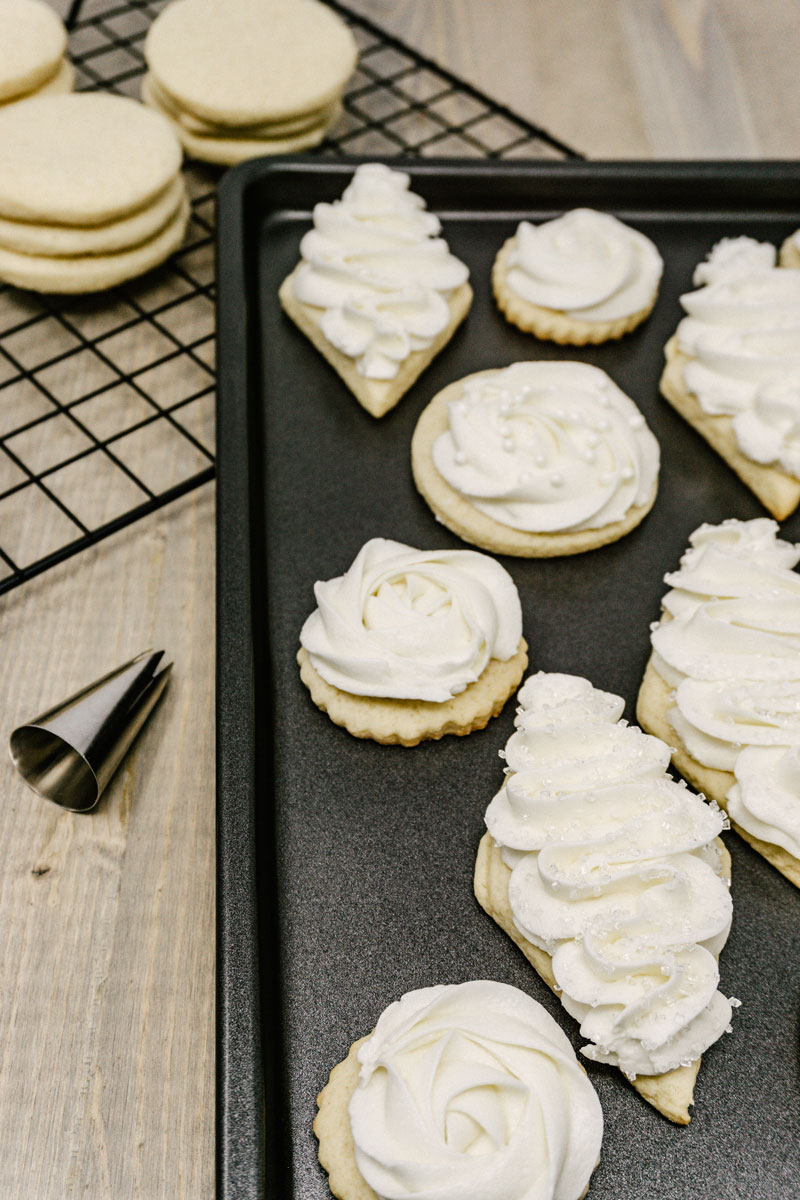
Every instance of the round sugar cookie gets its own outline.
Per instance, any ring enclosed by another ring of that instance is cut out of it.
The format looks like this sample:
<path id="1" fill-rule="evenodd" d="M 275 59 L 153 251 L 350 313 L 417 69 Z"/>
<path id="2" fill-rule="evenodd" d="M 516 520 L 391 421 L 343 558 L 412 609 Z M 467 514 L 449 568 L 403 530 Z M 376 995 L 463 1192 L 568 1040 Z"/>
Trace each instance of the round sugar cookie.
<path id="1" fill-rule="evenodd" d="M 70 93 L 74 90 L 75 76 L 74 68 L 68 58 L 63 58 L 54 75 L 32 91 L 13 97 L 6 101 L 0 102 L 0 110 L 7 105 L 14 104 L 47 95 L 57 95 Z"/>
<path id="2" fill-rule="evenodd" d="M 784 268 L 795 269 L 800 268 L 800 230 L 785 239 L 780 249 L 779 258 L 779 265 Z"/>
<path id="3" fill-rule="evenodd" d="M 539 558 L 574 555 L 596 549 L 620 539 L 638 526 L 653 507 L 658 491 L 658 469 L 641 503 L 632 503 L 618 519 L 592 527 L 574 530 L 532 531 L 506 524 L 476 506 L 468 495 L 457 490 L 436 468 L 434 447 L 438 439 L 450 430 L 450 407 L 464 397 L 465 385 L 478 380 L 502 382 L 504 371 L 491 369 L 473 374 L 451 383 L 434 396 L 420 415 L 411 440 L 412 475 L 417 489 L 439 521 L 466 542 L 493 553 L 518 557 Z M 643 418 L 629 398 L 620 393 L 623 405 L 630 406 L 627 420 L 641 422 L 641 435 L 657 453 L 657 445 Z M 572 441 L 550 416 L 544 415 L 542 426 L 554 440 L 570 445 Z M 513 452 L 509 452 L 504 468 L 510 479 L 517 470 L 529 468 L 529 460 L 518 461 Z M 490 459 L 490 442 L 481 442 L 481 454 Z M 590 488 L 591 480 L 587 463 L 586 490 Z M 557 372 L 571 364 L 554 364 Z M 580 369 L 595 371 L 581 364 Z"/>
<path id="4" fill-rule="evenodd" d="M 211 0 L 173 0 L 154 21 L 146 38 L 144 51 L 147 64 L 160 86 L 179 107 L 214 124 L 245 125 L 298 116 L 332 103 L 341 93 L 357 62 L 357 44 L 342 19 L 317 0 L 292 0 L 291 4 L 274 0 L 227 0 L 223 5 Z"/>
<path id="5" fill-rule="evenodd" d="M 138 246 L 153 237 L 176 215 L 186 195 L 186 187 L 182 176 L 178 175 L 152 203 L 132 214 L 117 221 L 91 227 L 78 228 L 40 223 L 13 221 L 0 217 L 0 247 L 22 254 L 50 257 L 72 257 L 90 255 L 106 255 Z"/>
<path id="6" fill-rule="evenodd" d="M 195 134 L 186 129 L 162 104 L 147 75 L 143 81 L 141 94 L 143 101 L 168 119 L 180 140 L 188 157 L 218 165 L 231 166 L 259 156 L 292 153 L 318 145 L 342 112 L 338 104 L 329 109 L 330 117 L 329 121 L 289 137 L 251 138 L 240 136 L 211 136 Z"/>
<path id="7" fill-rule="evenodd" d="M 92 227 L 118 219 L 146 206 L 162 193 L 181 168 L 181 146 L 168 120 L 132 99 L 98 93 L 45 96 L 0 109 L 0 216 L 13 219 Z"/>
<path id="8" fill-rule="evenodd" d="M 143 101 L 153 101 L 153 106 L 178 122 L 182 128 L 192 134 L 222 138 L 240 137 L 253 139 L 287 137 L 307 131 L 322 124 L 332 124 L 340 108 L 338 101 L 297 117 L 246 125 L 228 125 L 206 121 L 182 109 L 159 85 L 157 80 L 150 72 L 143 77 L 141 92 Z"/>
<path id="9" fill-rule="evenodd" d="M 47 293 L 78 294 L 101 291 L 143 274 L 162 262 L 179 247 L 184 239 L 190 208 L 188 200 L 184 200 L 176 213 L 158 234 L 139 245 L 115 254 L 74 257 L 43 257 L 15 253 L 0 247 L 0 279 L 21 288 Z"/>
<path id="10" fill-rule="evenodd" d="M 55 75 L 66 49 L 66 31 L 63 23 L 53 8 L 42 0 L 0 0 L 0 102 L 33 90 Z"/>

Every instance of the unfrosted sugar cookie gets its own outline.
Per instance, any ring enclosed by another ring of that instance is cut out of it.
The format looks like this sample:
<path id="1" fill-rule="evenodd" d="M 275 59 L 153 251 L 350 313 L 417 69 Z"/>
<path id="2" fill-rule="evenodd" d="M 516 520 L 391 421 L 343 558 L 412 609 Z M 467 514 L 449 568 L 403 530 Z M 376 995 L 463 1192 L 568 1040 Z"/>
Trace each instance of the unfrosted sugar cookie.
<path id="1" fill-rule="evenodd" d="M 471 551 L 421 551 L 386 538 L 368 540 L 345 575 L 314 585 L 317 607 L 302 627 L 298 657 L 301 677 L 316 705 L 355 736 L 408 747 L 449 733 L 463 735 L 485 726 L 501 709 L 521 678 L 527 664 L 519 595 L 511 577 L 493 558 Z"/>
<path id="2" fill-rule="evenodd" d="M 734 519 L 717 526 L 703 525 L 693 533 L 678 570 L 667 575 L 661 620 L 651 631 L 652 654 L 640 690 L 637 713 L 640 723 L 673 746 L 673 762 L 687 779 L 728 812 L 734 830 L 796 886 L 800 885 L 800 577 L 794 569 L 800 559 L 800 547 L 779 539 L 776 522 L 765 518 L 742 522 Z"/>
<path id="3" fill-rule="evenodd" d="M 618 1067 L 646 1100 L 671 1121 L 686 1125 L 702 1053 L 729 1029 L 733 1002 L 720 992 L 717 959 L 731 929 L 730 858 L 718 835 L 725 825 L 722 812 L 667 776 L 669 746 L 620 720 L 625 702 L 576 676 L 540 673 L 527 679 L 520 692 L 515 732 L 504 747 L 505 781 L 485 812 L 487 831 L 479 846 L 474 879 L 475 894 L 482 907 L 503 928 L 580 1025 L 586 1058 Z"/>
<path id="4" fill-rule="evenodd" d="M 380 163 L 361 165 L 339 201 L 314 206 L 314 227 L 300 241 L 301 262 L 278 290 L 282 308 L 334 368 L 366 411 L 379 418 L 395 405 L 451 337 L 469 310 L 472 298 L 467 266 L 450 253 L 437 217 L 426 210 L 424 199 L 410 191 L 410 176 Z"/>
<path id="5" fill-rule="evenodd" d="M 145 104 L 159 112 L 169 119 L 188 157 L 217 165 L 230 166 L 260 156 L 292 153 L 318 145 L 339 116 L 342 108 L 337 104 L 326 109 L 324 118 L 316 123 L 301 123 L 293 132 L 285 133 L 279 125 L 278 131 L 266 132 L 264 127 L 257 133 L 244 132 L 220 126 L 216 131 L 199 133 L 189 129 L 173 107 L 168 106 L 152 83 L 151 77 L 146 76 L 142 84 L 142 98 Z"/>
<path id="6" fill-rule="evenodd" d="M 372 1034 L 354 1043 L 346 1059 L 335 1067 L 319 1097 L 314 1129 L 332 1193 L 342 1200 L 441 1200 L 442 1196 L 470 1200 L 580 1200 L 599 1161 L 604 1122 L 599 1100 L 564 1034 L 542 1006 L 520 990 L 500 982 L 478 980 L 455 985 L 438 985 L 407 993 L 382 1013 Z"/>
<path id="7" fill-rule="evenodd" d="M 655 502 L 659 468 L 659 446 L 635 404 L 599 368 L 576 362 L 529 362 L 473 375 L 446 386 L 422 412 L 412 438 L 411 457 L 415 484 L 440 521 L 465 540 L 493 552 L 528 557 L 544 557 L 585 552 L 624 536 L 642 520 Z"/>
<path id="8" fill-rule="evenodd" d="M 666 366 L 659 385 L 663 396 L 726 461 L 777 520 L 784 520 L 800 503 L 800 272 L 775 267 L 776 253 L 773 245 L 745 237 L 720 241 L 693 275 L 699 289 L 681 296 L 681 303 L 687 314 L 665 348 Z"/>
<path id="9" fill-rule="evenodd" d="M 62 68 L 67 39 L 64 24 L 51 6 L 42 0 L 0 0 L 0 104 L 32 92 L 56 77 Z"/>
<path id="10" fill-rule="evenodd" d="M 292 116 L 319 108 L 337 98 L 355 67 L 358 52 L 352 34 L 340 18 L 318 0 L 292 0 L 291 4 L 274 0 L 230 0 L 222 6 L 213 0 L 173 0 L 152 23 L 145 44 L 145 59 L 160 86 L 184 109 L 216 125 L 245 125 Z"/>
<path id="11" fill-rule="evenodd" d="M 0 109 L 0 217 L 82 227 L 102 224 L 127 216 L 155 200 L 175 178 L 181 166 L 181 147 L 166 119 L 132 100 L 99 92 L 40 97 Z"/>
<path id="12" fill-rule="evenodd" d="M 511 324 L 538 337 L 564 344 L 598 343 L 619 338 L 643 323 L 654 307 L 663 268 L 662 258 L 649 238 L 608 214 L 582 208 L 537 226 L 524 220 L 499 251 L 492 272 L 493 291 L 499 307 Z"/>

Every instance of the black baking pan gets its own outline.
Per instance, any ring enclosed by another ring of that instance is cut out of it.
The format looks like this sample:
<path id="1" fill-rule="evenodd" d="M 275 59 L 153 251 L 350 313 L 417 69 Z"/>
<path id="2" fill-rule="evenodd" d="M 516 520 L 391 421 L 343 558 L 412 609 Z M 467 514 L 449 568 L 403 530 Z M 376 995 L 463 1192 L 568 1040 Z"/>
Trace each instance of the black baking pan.
<path id="1" fill-rule="evenodd" d="M 657 505 L 639 528 L 617 543 L 587 554 L 554 560 L 501 559 L 519 587 L 532 668 L 576 673 L 625 698 L 630 719 L 649 650 L 648 625 L 659 613 L 663 573 L 675 567 L 692 530 L 701 523 L 766 515 L 756 499 L 657 393 L 664 346 L 682 315 L 677 297 L 690 288 L 693 268 L 720 237 L 744 234 L 778 243 L 800 224 L 799 164 L 397 162 L 441 219 L 452 250 L 469 265 L 476 298 L 469 318 L 397 407 L 379 422 L 364 412 L 329 366 L 280 311 L 276 289 L 293 266 L 315 202 L 339 197 L 356 162 L 291 159 L 252 162 L 228 174 L 219 192 L 218 843 L 218 1197 L 323 1200 L 330 1195 L 311 1129 L 317 1093 L 353 1041 L 369 1031 L 386 1005 L 412 988 L 480 977 L 519 985 L 544 1005 L 579 1049 L 578 1028 L 504 934 L 480 911 L 472 896 L 471 876 L 485 808 L 503 779 L 498 753 L 513 729 L 513 703 L 482 732 L 405 749 L 354 739 L 313 706 L 295 664 L 299 629 L 313 606 L 313 582 L 344 572 L 365 540 L 379 534 L 423 548 L 464 546 L 435 520 L 410 480 L 409 443 L 417 417 L 431 396 L 454 378 L 521 359 L 580 359 L 603 367 L 638 404 L 663 448 Z M 589 1200 L 796 1200 L 800 1194 L 798 1039 L 800 1011 L 799 893 L 734 834 L 725 835 L 733 858 L 734 926 L 721 960 L 721 989 L 741 1000 L 732 1029 L 704 1055 L 691 1125 L 676 1128 L 647 1105 L 614 1069 L 587 1064 L 606 1116 L 603 1156 L 590 1188 Z M 659 302 L 647 323 L 619 342 L 584 350 L 536 341 L 507 324 L 494 306 L 488 281 L 493 256 L 521 217 L 544 220 L 579 204 L 613 212 L 654 239 L 667 262 Z M 784 522 L 784 537 L 800 539 L 800 519 Z"/>

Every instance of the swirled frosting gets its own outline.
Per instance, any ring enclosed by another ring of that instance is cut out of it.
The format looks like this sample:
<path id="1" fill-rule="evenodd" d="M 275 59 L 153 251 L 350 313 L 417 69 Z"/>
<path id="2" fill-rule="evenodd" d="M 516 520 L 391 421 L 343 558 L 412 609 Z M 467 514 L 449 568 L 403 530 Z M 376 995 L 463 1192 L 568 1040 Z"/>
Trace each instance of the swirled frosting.
<path id="1" fill-rule="evenodd" d="M 778 525 L 765 518 L 744 522 L 729 520 L 720 526 L 702 525 L 692 536 L 679 570 L 664 577 L 671 589 L 662 601 L 666 616 L 652 631 L 653 666 L 675 691 L 669 719 L 690 755 L 703 766 L 734 773 L 736 783 L 727 794 L 728 814 L 745 831 L 800 858 L 800 577 L 792 569 L 800 559 L 800 548 L 777 538 Z"/>
<path id="2" fill-rule="evenodd" d="M 305 622 L 299 637 L 319 675 L 332 685 L 354 695 L 445 702 L 477 680 L 492 657 L 506 661 L 516 653 L 522 634 L 521 607 L 517 590 L 509 574 L 492 557 L 473 551 L 421 551 L 388 539 L 374 538 L 365 544 L 345 575 L 314 585 L 317 608 Z"/>
<path id="3" fill-rule="evenodd" d="M 452 319 L 447 297 L 468 279 L 468 268 L 450 253 L 435 215 L 426 211 L 423 199 L 409 190 L 410 176 L 377 163 L 360 165 L 339 201 L 315 205 L 312 229 L 302 238 L 300 250 L 302 260 L 293 277 L 294 294 L 300 302 L 324 309 L 320 327 L 329 341 L 345 355 L 356 360 L 357 371 L 369 379 L 384 380 L 394 378 L 404 360 L 414 351 L 427 348 Z"/>
<path id="4" fill-rule="evenodd" d="M 565 1035 L 541 1006 L 516 988 L 493 981 L 475 981 L 457 985 L 429 987 L 408 993 L 383 1012 L 371 1037 L 359 1048 L 360 1076 L 349 1106 L 357 1169 L 382 1200 L 578 1200 L 585 1190 L 600 1153 L 603 1125 L 600 1104 Z"/>
<path id="5" fill-rule="evenodd" d="M 718 990 L 717 956 L 728 936 L 731 919 L 730 893 L 720 874 L 719 851 L 714 841 L 724 824 L 722 813 L 665 774 L 671 752 L 663 742 L 620 720 L 624 701 L 575 676 L 541 673 L 528 679 L 520 691 L 516 731 L 505 746 L 506 781 L 486 812 L 486 824 L 511 872 L 508 895 L 514 921 L 522 935 L 552 956 L 553 970 L 565 1009 L 581 1022 L 581 1032 L 591 1042 L 581 1052 L 589 1058 L 619 1066 L 628 1076 L 659 1074 L 693 1061 L 728 1028 L 732 1005 Z"/>
<path id="6" fill-rule="evenodd" d="M 535 226 L 525 220 L 518 226 L 508 261 L 508 285 L 521 298 L 535 305 L 562 312 L 577 319 L 609 321 L 635 314 L 651 304 L 663 271 L 663 262 L 656 248 L 648 238 L 611 215 L 580 207 L 557 219 Z"/>
<path id="7" fill-rule="evenodd" d="M 709 416 L 731 416 L 736 441 L 742 453 L 756 463 L 775 466 L 800 479 L 800 272 L 775 268 L 775 248 L 770 245 L 745 238 L 722 240 L 695 272 L 695 281 L 707 285 L 680 298 L 687 315 L 677 329 L 677 346 L 689 361 L 683 365 L 683 384 Z"/>
<path id="8" fill-rule="evenodd" d="M 504 525 L 530 532 L 574 531 L 605 526 L 623 518 L 632 506 L 643 504 L 651 497 L 659 469 L 659 447 L 637 407 L 602 370 L 585 364 L 565 362 L 527 362 L 465 380 L 463 394 L 449 405 L 449 428 L 433 444 L 433 460 L 438 471 L 449 484 L 468 499 L 474 507 Z"/>

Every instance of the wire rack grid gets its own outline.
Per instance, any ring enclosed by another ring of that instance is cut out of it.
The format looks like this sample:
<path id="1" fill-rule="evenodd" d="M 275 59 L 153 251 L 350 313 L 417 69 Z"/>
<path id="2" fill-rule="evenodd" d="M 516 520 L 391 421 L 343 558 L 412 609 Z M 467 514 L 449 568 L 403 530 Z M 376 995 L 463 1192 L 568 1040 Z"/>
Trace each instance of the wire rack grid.
<path id="1" fill-rule="evenodd" d="M 163 266 L 140 279 L 98 295 L 76 298 L 36 295 L 0 285 L 0 594 L 210 480 L 214 473 L 214 201 L 220 170 L 189 162 L 184 167 L 193 208 L 185 245 Z M 576 157 L 569 147 L 492 100 L 333 0 L 331 5 L 349 22 L 360 48 L 359 66 L 346 91 L 343 116 L 317 152 L 323 155 L 505 157 Z M 137 98 L 144 69 L 143 43 L 148 27 L 167 0 L 75 0 L 68 18 L 69 44 L 78 90 L 105 90 Z"/>

